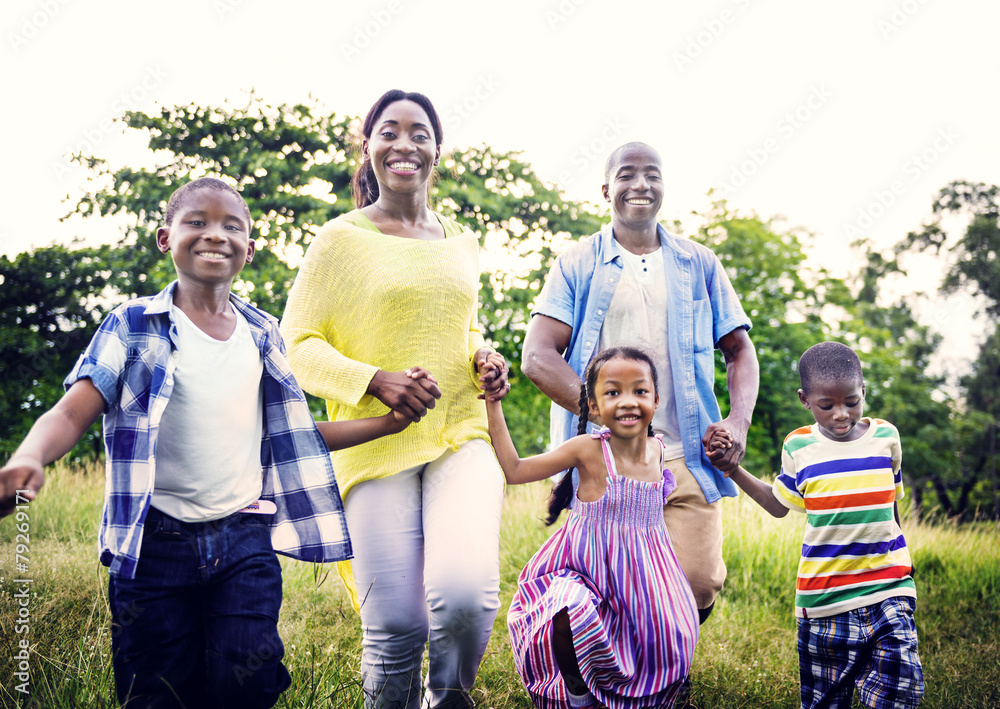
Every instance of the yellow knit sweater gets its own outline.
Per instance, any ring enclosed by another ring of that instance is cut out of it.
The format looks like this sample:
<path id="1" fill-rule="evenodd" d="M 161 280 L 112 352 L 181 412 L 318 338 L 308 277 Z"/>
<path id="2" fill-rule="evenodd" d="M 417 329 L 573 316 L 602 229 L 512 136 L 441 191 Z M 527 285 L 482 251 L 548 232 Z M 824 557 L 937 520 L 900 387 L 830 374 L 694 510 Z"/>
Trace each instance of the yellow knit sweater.
<path id="1" fill-rule="evenodd" d="M 439 214 L 447 239 L 428 241 L 384 235 L 357 209 L 325 224 L 311 243 L 290 292 L 281 327 L 288 348 L 290 365 L 303 390 L 326 399 L 329 419 L 339 421 L 382 415 L 389 409 L 365 390 L 377 370 L 400 371 L 421 365 L 437 378 L 443 396 L 427 416 L 401 433 L 332 453 L 336 479 L 345 499 L 357 483 L 387 476 L 432 460 L 474 438 L 489 439 L 484 403 L 478 399 L 478 378 L 471 357 L 485 344 L 477 324 L 479 277 L 479 245 L 475 234 Z"/>

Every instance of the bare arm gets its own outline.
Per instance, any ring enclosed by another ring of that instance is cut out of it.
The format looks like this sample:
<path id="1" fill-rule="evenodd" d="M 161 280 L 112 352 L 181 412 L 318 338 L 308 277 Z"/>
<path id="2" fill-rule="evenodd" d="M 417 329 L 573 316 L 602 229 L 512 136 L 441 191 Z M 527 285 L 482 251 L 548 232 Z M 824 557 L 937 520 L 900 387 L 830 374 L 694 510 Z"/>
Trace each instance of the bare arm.
<path id="1" fill-rule="evenodd" d="M 103 411 L 105 406 L 104 398 L 89 379 L 81 379 L 72 386 L 55 406 L 37 420 L 22 443 L 8 462 L 0 471 L 0 517 L 10 514 L 13 510 L 17 491 L 21 491 L 29 499 L 34 499 L 44 483 L 43 468 L 69 452 Z"/>
<path id="2" fill-rule="evenodd" d="M 726 418 L 709 426 L 702 439 L 706 447 L 717 429 L 728 430 L 733 434 L 733 445 L 726 449 L 719 449 L 708 457 L 715 467 L 727 473 L 734 472 L 745 455 L 747 436 L 759 389 L 759 366 L 754 345 L 743 327 L 734 330 L 721 338 L 718 345 L 723 354 L 727 371 L 727 386 L 730 397 L 730 411 Z"/>
<path id="3" fill-rule="evenodd" d="M 522 363 L 522 373 L 553 401 L 574 414 L 578 414 L 581 380 L 562 356 L 569 344 L 572 333 L 571 326 L 556 319 L 543 315 L 536 315 L 531 318 L 525 336 Z"/>
<path id="4" fill-rule="evenodd" d="M 409 419 L 393 410 L 382 416 L 345 421 L 331 421 L 317 422 L 317 426 L 325 441 L 330 451 L 339 450 L 371 441 L 383 436 L 400 432 L 411 423 Z"/>
<path id="5" fill-rule="evenodd" d="M 386 435 L 397 433 L 406 428 L 415 419 L 400 411 L 393 410 L 383 416 L 336 422 L 318 422 L 317 427 L 331 451 L 338 450 L 362 444 Z M 409 379 L 417 381 L 425 380 L 436 388 L 437 380 L 427 371 L 420 367 L 415 367 L 400 373 Z"/>
<path id="6" fill-rule="evenodd" d="M 486 404 L 491 441 L 508 484 L 522 484 L 546 479 L 557 473 L 579 465 L 581 444 L 587 442 L 577 438 L 572 439 L 554 450 L 524 459 L 520 459 L 510 436 L 499 400 L 487 399 Z"/>
<path id="7" fill-rule="evenodd" d="M 779 518 L 787 515 L 789 509 L 775 498 L 772 486 L 760 480 L 738 465 L 737 469 L 728 475 L 747 495 L 772 516 Z"/>

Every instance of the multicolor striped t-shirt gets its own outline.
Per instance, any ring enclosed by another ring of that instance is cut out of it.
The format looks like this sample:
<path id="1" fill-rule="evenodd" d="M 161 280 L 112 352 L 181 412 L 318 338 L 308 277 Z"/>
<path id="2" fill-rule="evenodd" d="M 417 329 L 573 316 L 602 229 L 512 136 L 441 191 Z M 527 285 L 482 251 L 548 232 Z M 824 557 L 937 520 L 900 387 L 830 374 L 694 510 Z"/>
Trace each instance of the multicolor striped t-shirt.
<path id="1" fill-rule="evenodd" d="M 807 522 L 798 572 L 795 611 L 799 618 L 825 617 L 870 605 L 895 596 L 916 596 L 909 551 L 894 514 L 894 502 L 904 495 L 900 470 L 901 446 L 897 429 L 887 421 L 865 417 L 870 427 L 860 438 L 848 442 L 835 441 L 824 436 L 816 424 L 795 430 L 785 438 L 782 453 L 782 472 L 773 483 L 773 495 L 792 510 L 807 513 Z"/>

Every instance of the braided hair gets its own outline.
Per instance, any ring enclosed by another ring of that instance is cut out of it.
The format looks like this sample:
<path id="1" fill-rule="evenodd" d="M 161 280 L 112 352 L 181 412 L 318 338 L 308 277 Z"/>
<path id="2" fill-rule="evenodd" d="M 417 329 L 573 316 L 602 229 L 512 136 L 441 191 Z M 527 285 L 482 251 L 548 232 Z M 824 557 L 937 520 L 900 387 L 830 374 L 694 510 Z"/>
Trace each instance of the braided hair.
<path id="1" fill-rule="evenodd" d="M 589 401 L 596 387 L 596 382 L 600 371 L 604 364 L 613 359 L 623 359 L 644 362 L 649 366 L 653 383 L 654 395 L 658 390 L 657 370 L 650 354 L 641 348 L 629 346 L 621 346 L 607 349 L 598 354 L 588 365 L 580 391 L 577 435 L 586 435 L 589 417 Z M 547 526 L 554 524 L 563 510 L 569 508 L 575 491 L 571 469 L 567 471 L 553 487 L 549 497 L 547 515 L 545 522 Z M 655 436 L 651 421 L 646 432 L 649 437 Z"/>

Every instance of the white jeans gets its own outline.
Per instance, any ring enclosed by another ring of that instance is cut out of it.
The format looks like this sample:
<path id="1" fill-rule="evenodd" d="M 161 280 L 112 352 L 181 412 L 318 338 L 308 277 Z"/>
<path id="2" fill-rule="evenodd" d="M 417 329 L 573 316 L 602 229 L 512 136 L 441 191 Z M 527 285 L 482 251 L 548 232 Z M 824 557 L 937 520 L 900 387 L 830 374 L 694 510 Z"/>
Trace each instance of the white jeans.
<path id="1" fill-rule="evenodd" d="M 355 556 L 351 564 L 361 603 L 363 646 L 361 666 L 367 707 L 416 709 L 420 702 L 420 672 L 425 642 L 429 644 L 429 665 L 424 702 L 425 707 L 472 707 L 468 692 L 474 682 L 499 606 L 499 533 L 505 480 L 490 443 L 476 438 L 432 461 L 385 478 L 357 484 L 344 503 Z"/>

